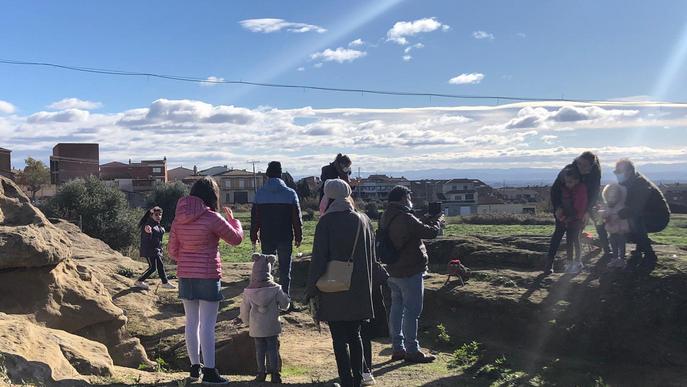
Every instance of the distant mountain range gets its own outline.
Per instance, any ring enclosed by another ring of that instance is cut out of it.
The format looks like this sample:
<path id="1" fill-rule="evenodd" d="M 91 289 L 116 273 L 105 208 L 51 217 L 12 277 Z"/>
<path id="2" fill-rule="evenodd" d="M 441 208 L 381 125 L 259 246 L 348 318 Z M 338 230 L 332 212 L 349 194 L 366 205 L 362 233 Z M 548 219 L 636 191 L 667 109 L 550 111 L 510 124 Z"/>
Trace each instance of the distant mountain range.
<path id="1" fill-rule="evenodd" d="M 395 177 L 404 177 L 411 180 L 430 179 L 470 178 L 481 180 L 494 187 L 511 186 L 544 185 L 551 184 L 561 169 L 551 168 L 512 168 L 508 169 L 430 169 L 424 170 L 375 172 L 374 174 L 384 174 Z M 639 166 L 638 170 L 646 175 L 653 181 L 657 183 L 661 182 L 666 183 L 687 182 L 687 162 L 677 164 L 647 164 Z M 613 168 L 603 168 L 602 173 L 602 182 L 607 183 L 615 180 L 613 173 Z M 372 173 L 360 171 L 360 176 L 364 178 Z"/>

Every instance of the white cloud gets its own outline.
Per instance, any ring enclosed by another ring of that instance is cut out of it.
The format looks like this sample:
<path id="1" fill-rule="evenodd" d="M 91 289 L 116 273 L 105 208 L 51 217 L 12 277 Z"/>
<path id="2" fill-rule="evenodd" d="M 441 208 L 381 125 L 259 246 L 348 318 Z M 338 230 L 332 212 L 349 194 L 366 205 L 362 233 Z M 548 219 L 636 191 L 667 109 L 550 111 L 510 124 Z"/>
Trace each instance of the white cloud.
<path id="1" fill-rule="evenodd" d="M 209 76 L 205 81 L 200 83 L 200 86 L 209 87 L 215 86 L 219 83 L 223 82 L 225 79 L 221 77 L 211 76 Z"/>
<path id="2" fill-rule="evenodd" d="M 317 62 L 319 63 L 316 63 L 312 66 L 315 68 L 320 68 L 324 65 L 323 64 L 322 62 Z"/>
<path id="3" fill-rule="evenodd" d="M 472 34 L 473 38 L 480 40 L 485 39 L 494 40 L 495 38 L 493 34 L 491 33 L 485 32 L 487 31 L 477 30 L 479 31 L 474 31 Z"/>
<path id="4" fill-rule="evenodd" d="M 414 36 L 421 33 L 433 32 L 439 29 L 446 32 L 450 27 L 438 21 L 435 17 L 431 18 L 425 18 L 412 21 L 400 21 L 395 23 L 392 28 L 387 31 L 387 41 L 391 41 L 401 45 L 409 44 L 408 37 Z"/>
<path id="5" fill-rule="evenodd" d="M 325 28 L 311 24 L 290 22 L 282 19 L 272 18 L 261 18 L 259 19 L 247 19 L 239 22 L 242 27 L 252 32 L 265 33 L 269 33 L 278 32 L 284 30 L 288 32 L 299 33 L 312 32 L 323 33 L 327 31 Z"/>
<path id="6" fill-rule="evenodd" d="M 1 100 L 0 101 L 0 113 L 10 114 L 15 112 L 16 110 L 15 106 L 12 104 L 8 102 Z"/>
<path id="7" fill-rule="evenodd" d="M 554 135 L 545 135 L 540 137 L 540 139 L 547 144 L 553 144 L 558 138 L 558 136 Z"/>
<path id="8" fill-rule="evenodd" d="M 348 43 L 348 46 L 351 47 L 358 47 L 362 46 L 366 44 L 367 43 L 360 38 L 358 38 Z"/>
<path id="9" fill-rule="evenodd" d="M 76 98 L 66 98 L 59 101 L 53 103 L 47 106 L 47 108 L 55 110 L 77 109 L 84 110 L 93 110 L 102 107 L 102 103 L 93 101 L 83 100 Z"/>
<path id="10" fill-rule="evenodd" d="M 517 36 L 524 39 L 525 38 L 528 36 L 526 34 L 522 32 L 518 32 L 517 34 L 516 32 L 516 36 Z"/>
<path id="11" fill-rule="evenodd" d="M 36 124 L 55 123 L 61 123 L 84 122 L 89 118 L 89 112 L 84 110 L 74 109 L 66 109 L 66 110 L 55 112 L 47 112 L 43 111 L 32 114 L 27 118 L 27 122 Z"/>
<path id="12" fill-rule="evenodd" d="M 405 62 L 411 61 L 413 57 L 410 55 L 405 55 L 402 57 L 403 61 L 407 61 Z"/>
<path id="13" fill-rule="evenodd" d="M 449 83 L 458 85 L 465 84 L 477 84 L 481 82 L 484 78 L 484 74 L 480 73 L 463 73 L 449 80 Z"/>
<path id="14" fill-rule="evenodd" d="M 326 62 L 333 61 L 340 63 L 351 62 L 357 59 L 364 57 L 367 53 L 363 51 L 339 47 L 334 50 L 328 48 L 323 51 L 312 54 L 311 57 L 312 60 L 321 60 Z"/>
<path id="15" fill-rule="evenodd" d="M 171 163 L 204 166 L 229 164 L 242 168 L 243 161 L 253 158 L 262 160 L 279 159 L 294 174 L 313 174 L 330 161 L 331 155 L 343 151 L 351 155 L 356 165 L 367 171 L 390 171 L 402 169 L 461 168 L 551 167 L 562 165 L 584 150 L 594 149 L 606 164 L 626 155 L 640 162 L 684 162 L 687 158 L 687 138 L 681 135 L 681 128 L 687 127 L 687 108 L 681 105 L 617 102 L 600 105 L 562 102 L 534 102 L 500 105 L 368 109 L 354 108 L 315 109 L 308 107 L 285 109 L 262 107 L 252 109 L 236 106 L 211 104 L 203 101 L 160 99 L 145 106 L 119 112 L 98 114 L 75 109 L 55 112 L 0 116 L 0 135 L 4 147 L 46 159 L 56 142 L 100 142 L 102 161 L 137 159 L 166 155 Z M 621 146 L 615 146 L 618 136 L 634 129 L 648 131 L 645 136 L 625 136 Z M 670 144 L 663 141 L 666 136 L 672 137 Z M 566 135 L 558 137 L 563 128 Z M 659 105 L 662 115 L 656 115 Z"/>
<path id="16" fill-rule="evenodd" d="M 298 66 L 297 71 L 301 72 L 305 71 L 305 67 L 301 67 L 303 66 L 299 67 Z"/>

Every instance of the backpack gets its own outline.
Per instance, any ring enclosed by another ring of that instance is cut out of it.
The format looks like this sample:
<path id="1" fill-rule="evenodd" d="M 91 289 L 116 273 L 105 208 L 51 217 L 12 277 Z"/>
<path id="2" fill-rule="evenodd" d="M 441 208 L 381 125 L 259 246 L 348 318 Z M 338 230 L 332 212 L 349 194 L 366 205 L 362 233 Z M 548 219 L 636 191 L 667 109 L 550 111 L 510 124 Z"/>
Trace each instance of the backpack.
<path id="1" fill-rule="evenodd" d="M 375 249 L 378 260 L 387 265 L 396 263 L 399 259 L 399 252 L 394 245 L 389 233 L 389 226 L 400 213 L 397 214 L 391 219 L 386 227 L 380 225 L 375 235 Z"/>
<path id="2" fill-rule="evenodd" d="M 449 283 L 452 276 L 456 277 L 460 280 L 461 286 L 464 286 L 464 282 L 468 280 L 471 274 L 470 269 L 463 265 L 460 259 L 454 259 L 449 262 L 447 266 L 448 276 L 445 285 Z"/>

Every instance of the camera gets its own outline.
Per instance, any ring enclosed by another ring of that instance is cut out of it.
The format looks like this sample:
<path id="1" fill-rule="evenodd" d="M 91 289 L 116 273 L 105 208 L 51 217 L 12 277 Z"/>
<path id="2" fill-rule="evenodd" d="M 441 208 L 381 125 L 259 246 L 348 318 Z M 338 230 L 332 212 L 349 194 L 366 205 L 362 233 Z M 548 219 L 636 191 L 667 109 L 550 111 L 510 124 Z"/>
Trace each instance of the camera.
<path id="1" fill-rule="evenodd" d="M 430 202 L 428 205 L 428 214 L 432 216 L 436 216 L 442 214 L 442 203 L 440 202 Z"/>

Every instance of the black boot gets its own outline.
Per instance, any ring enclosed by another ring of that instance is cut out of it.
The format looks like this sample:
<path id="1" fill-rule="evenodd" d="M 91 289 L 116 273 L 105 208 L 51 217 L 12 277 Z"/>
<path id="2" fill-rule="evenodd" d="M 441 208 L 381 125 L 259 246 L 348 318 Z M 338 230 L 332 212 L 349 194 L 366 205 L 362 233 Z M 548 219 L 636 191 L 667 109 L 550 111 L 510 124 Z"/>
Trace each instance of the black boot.
<path id="1" fill-rule="evenodd" d="M 632 250 L 630 254 L 630 257 L 627 261 L 625 269 L 626 271 L 631 272 L 635 271 L 638 265 L 642 259 L 642 255 L 641 251 L 637 250 Z"/>
<path id="2" fill-rule="evenodd" d="M 644 258 L 637 267 L 637 270 L 642 273 L 646 273 L 646 274 L 650 273 L 655 269 L 657 261 L 657 257 L 654 251 L 646 252 Z"/>
<path id="3" fill-rule="evenodd" d="M 253 380 L 256 382 L 264 382 L 266 379 L 266 373 L 260 372 L 258 372 L 256 378 Z"/>
<path id="4" fill-rule="evenodd" d="M 216 368 L 209 368 L 203 367 L 202 371 L 203 375 L 202 382 L 205 384 L 227 384 L 230 382 L 221 376 Z"/>
<path id="5" fill-rule="evenodd" d="M 193 364 L 190 369 L 190 378 L 198 380 L 201 376 L 201 372 L 202 364 Z"/>
<path id="6" fill-rule="evenodd" d="M 275 372 L 271 374 L 271 382 L 281 384 L 282 382 L 282 380 L 279 372 Z"/>

